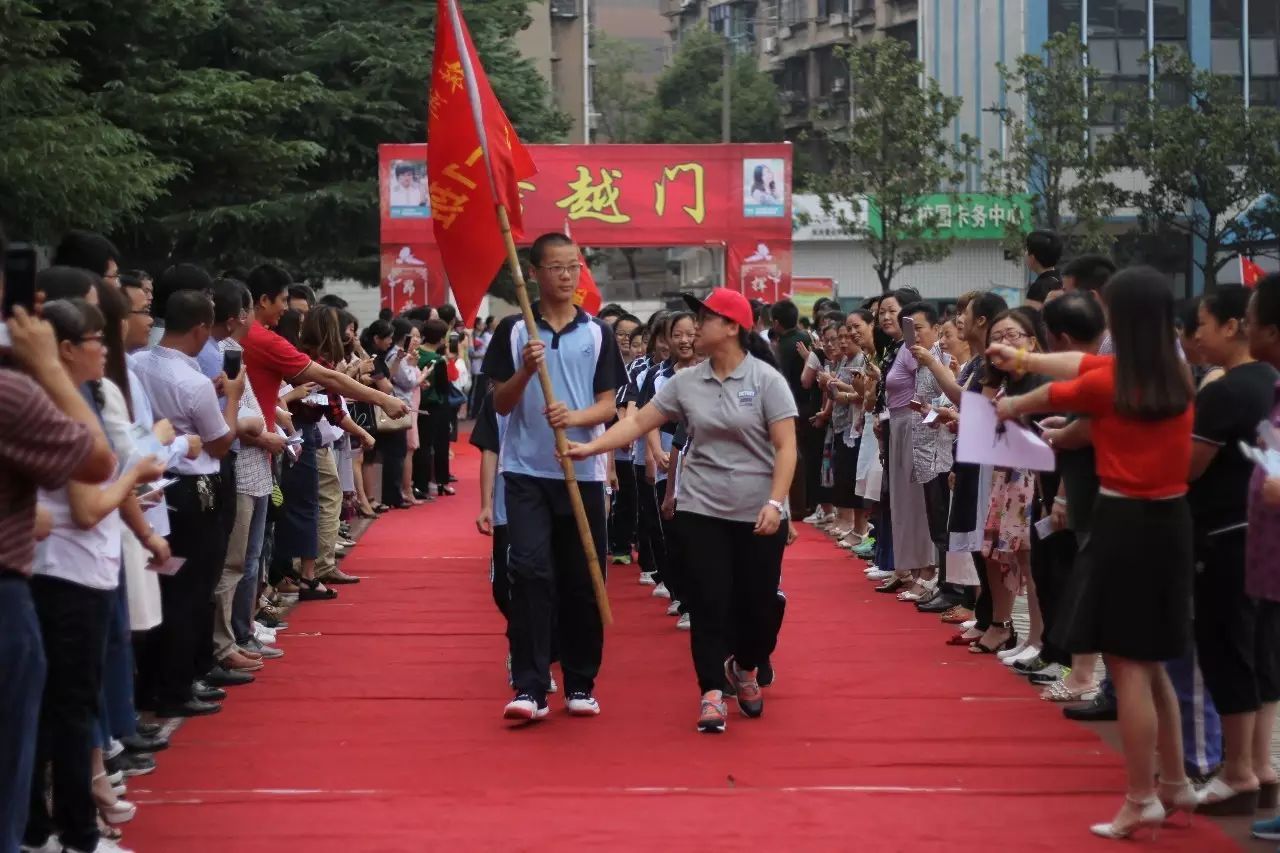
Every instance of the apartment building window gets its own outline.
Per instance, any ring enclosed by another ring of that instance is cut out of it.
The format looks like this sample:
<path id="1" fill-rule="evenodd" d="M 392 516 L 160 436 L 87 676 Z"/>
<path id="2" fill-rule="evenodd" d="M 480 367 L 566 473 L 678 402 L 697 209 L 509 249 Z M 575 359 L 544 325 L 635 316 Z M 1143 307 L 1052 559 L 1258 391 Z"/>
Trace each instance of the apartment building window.
<path id="1" fill-rule="evenodd" d="M 1249 10 L 1250 80 L 1250 101 L 1252 105 L 1280 107 L 1280 5 L 1274 0 L 1250 0 Z"/>
<path id="2" fill-rule="evenodd" d="M 1081 29 L 1082 15 L 1082 0 L 1049 0 L 1049 29 L 1051 34 L 1066 33 L 1074 26 L 1077 30 Z"/>
<path id="3" fill-rule="evenodd" d="M 1154 40 L 1157 47 L 1163 46 L 1175 49 L 1184 54 L 1188 52 L 1188 27 L 1187 0 L 1153 0 L 1153 15 L 1155 27 Z M 1186 104 L 1189 96 L 1185 86 L 1166 84 L 1157 89 L 1156 97 L 1161 104 L 1170 106 Z"/>
<path id="4" fill-rule="evenodd" d="M 1148 65 L 1144 58 L 1147 51 L 1147 0 L 1089 0 L 1087 7 L 1088 43 L 1089 63 L 1101 73 L 1099 84 L 1103 91 L 1120 97 L 1135 96 L 1148 91 Z M 1120 121 L 1118 107 L 1110 106 L 1091 116 L 1092 123 L 1106 134 Z"/>
<path id="5" fill-rule="evenodd" d="M 724 3 L 715 6 L 711 6 L 708 11 L 708 23 L 711 30 L 718 34 L 725 35 L 729 18 L 730 3 Z"/>
<path id="6" fill-rule="evenodd" d="M 916 21 L 911 21 L 906 23 L 885 28 L 884 35 L 889 38 L 897 39 L 906 43 L 910 49 L 909 55 L 912 60 L 919 60 L 918 51 L 919 46 L 918 37 L 918 26 Z"/>
<path id="7" fill-rule="evenodd" d="M 793 26 L 801 24 L 805 22 L 806 14 L 806 4 L 805 0 L 782 0 L 780 7 L 780 23 L 784 26 Z"/>

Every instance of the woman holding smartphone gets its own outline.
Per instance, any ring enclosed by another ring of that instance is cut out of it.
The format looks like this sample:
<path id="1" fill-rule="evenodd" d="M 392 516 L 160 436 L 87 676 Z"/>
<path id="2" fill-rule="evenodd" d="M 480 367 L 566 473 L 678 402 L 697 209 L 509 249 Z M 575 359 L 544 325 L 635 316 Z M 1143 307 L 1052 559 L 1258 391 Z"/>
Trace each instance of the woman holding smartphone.
<path id="1" fill-rule="evenodd" d="M 1009 343 L 993 343 L 987 353 L 993 367 L 1018 375 L 1034 372 L 1063 380 L 997 401 L 997 414 L 1003 420 L 1034 414 L 1066 411 L 1090 415 L 1100 487 L 1088 541 L 1071 576 L 1060 636 L 1068 653 L 1102 652 L 1115 686 L 1128 786 L 1124 804 L 1111 822 L 1093 826 L 1090 831 L 1107 838 L 1125 838 L 1142 827 L 1157 828 L 1170 810 L 1195 808 L 1198 799 L 1185 774 L 1179 702 L 1162 662 L 1182 657 L 1190 649 L 1193 566 L 1192 520 L 1186 496 L 1191 459 L 1194 388 L 1177 351 L 1171 286 L 1154 268 L 1135 268 L 1117 273 L 1101 291 L 1116 355 L 1095 356 L 1072 353 L 1039 354 Z"/>
<path id="2" fill-rule="evenodd" d="M 700 364 L 675 373 L 648 404 L 592 442 L 569 445 L 568 456 L 579 460 L 620 448 L 670 420 L 686 422 L 692 443 L 680 469 L 680 492 L 675 521 L 683 545 L 679 552 L 692 612 L 692 651 L 701 697 L 698 729 L 706 733 L 724 732 L 727 721 L 726 695 L 736 695 L 740 711 L 747 717 L 760 717 L 765 707 L 757 672 L 776 642 L 779 626 L 777 592 L 788 528 L 784 506 L 796 464 L 795 401 L 784 378 L 764 359 L 772 359 L 766 343 L 751 332 L 753 315 L 749 301 L 740 293 L 720 287 L 702 301 L 685 296 L 698 315 L 697 348 L 708 358 Z"/>

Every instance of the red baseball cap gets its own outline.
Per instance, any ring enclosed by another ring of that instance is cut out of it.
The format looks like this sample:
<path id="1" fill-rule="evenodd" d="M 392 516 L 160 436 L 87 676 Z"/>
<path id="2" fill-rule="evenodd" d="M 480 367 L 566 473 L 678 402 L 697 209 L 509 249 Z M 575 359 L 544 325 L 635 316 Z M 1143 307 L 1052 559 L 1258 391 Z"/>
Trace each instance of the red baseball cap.
<path id="1" fill-rule="evenodd" d="M 704 309 L 733 321 L 750 332 L 754 325 L 754 312 L 747 298 L 740 292 L 723 287 L 712 290 L 705 299 L 700 300 L 689 294 L 684 294 L 684 299 L 693 311 L 697 312 Z"/>

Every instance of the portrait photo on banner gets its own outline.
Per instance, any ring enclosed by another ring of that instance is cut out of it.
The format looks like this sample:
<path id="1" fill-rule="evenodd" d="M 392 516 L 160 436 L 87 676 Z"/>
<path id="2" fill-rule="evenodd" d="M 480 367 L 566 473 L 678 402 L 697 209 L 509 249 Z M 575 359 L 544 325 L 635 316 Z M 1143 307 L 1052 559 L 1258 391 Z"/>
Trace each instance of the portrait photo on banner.
<path id="1" fill-rule="evenodd" d="M 785 217 L 787 190 L 785 164 L 781 158 L 771 158 L 763 159 L 749 158 L 743 160 L 743 217 Z"/>
<path id="2" fill-rule="evenodd" d="M 390 179 L 387 184 L 389 197 L 387 203 L 390 218 L 430 218 L 431 215 L 427 185 L 427 168 L 425 160 L 393 160 L 390 167 Z"/>

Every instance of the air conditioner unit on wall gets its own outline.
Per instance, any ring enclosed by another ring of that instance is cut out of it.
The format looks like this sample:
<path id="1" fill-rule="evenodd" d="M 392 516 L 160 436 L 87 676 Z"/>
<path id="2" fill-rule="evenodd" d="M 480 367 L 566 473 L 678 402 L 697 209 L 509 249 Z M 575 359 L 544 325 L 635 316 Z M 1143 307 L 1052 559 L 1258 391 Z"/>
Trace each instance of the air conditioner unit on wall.
<path id="1" fill-rule="evenodd" d="M 764 37 L 763 44 L 763 49 L 766 54 L 777 54 L 779 51 L 779 42 L 777 37 L 772 36 Z"/>

